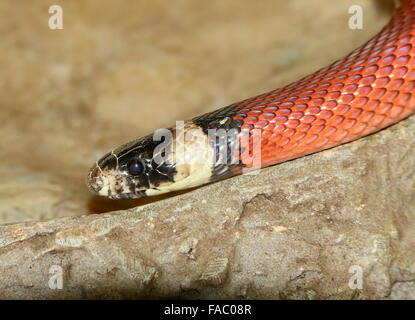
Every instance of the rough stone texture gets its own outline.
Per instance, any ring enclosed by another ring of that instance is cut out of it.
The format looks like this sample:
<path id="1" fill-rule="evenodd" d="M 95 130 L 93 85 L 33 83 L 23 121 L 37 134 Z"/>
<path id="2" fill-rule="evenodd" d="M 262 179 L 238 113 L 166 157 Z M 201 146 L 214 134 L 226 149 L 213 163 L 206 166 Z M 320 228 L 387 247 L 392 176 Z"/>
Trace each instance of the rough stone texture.
<path id="1" fill-rule="evenodd" d="M 0 298 L 213 298 L 332 299 L 415 298 L 415 148 L 415 121 L 413 117 L 389 129 L 353 143 L 264 170 L 257 175 L 237 177 L 173 197 L 118 202 L 92 197 L 84 185 L 84 175 L 94 160 L 113 146 L 147 133 L 176 119 L 185 119 L 292 81 L 342 56 L 366 40 L 384 25 L 391 13 L 390 2 L 310 0 L 282 1 L 226 1 L 216 0 L 207 2 L 178 0 L 168 7 L 165 1 L 123 1 L 123 7 L 112 1 L 53 1 L 64 8 L 64 31 L 51 31 L 47 27 L 49 1 L 33 1 L 29 4 L 9 1 L 0 2 L 0 11 L 6 13 L 0 23 L 2 76 L 0 80 L 1 156 L 0 207 L 1 222 L 9 224 L 0 227 Z M 348 6 L 360 3 L 364 9 L 364 30 L 351 30 L 347 28 Z M 50 266 L 63 267 L 64 282 L 62 291 L 48 288 Z M 361 266 L 363 275 L 363 290 L 353 290 L 348 287 L 353 266 Z"/>

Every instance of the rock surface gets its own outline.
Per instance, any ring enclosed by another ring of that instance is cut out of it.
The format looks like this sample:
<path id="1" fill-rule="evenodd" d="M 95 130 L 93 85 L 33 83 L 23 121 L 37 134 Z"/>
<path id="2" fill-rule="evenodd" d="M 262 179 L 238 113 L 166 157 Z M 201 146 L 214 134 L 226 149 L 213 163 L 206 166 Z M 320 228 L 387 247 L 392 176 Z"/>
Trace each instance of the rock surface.
<path id="1" fill-rule="evenodd" d="M 297 1 L 251 1 L 203 2 L 177 0 L 174 6 L 166 6 L 164 1 L 130 1 L 122 7 L 111 1 L 59 2 L 64 8 L 64 30 L 52 31 L 47 28 L 49 2 L 41 1 L 29 5 L 7 2 L 0 3 L 0 11 L 9 13 L 0 23 L 2 34 L 1 120 L 0 214 L 3 225 L 0 229 L 0 298 L 169 298 L 372 299 L 376 298 L 415 299 L 415 117 L 411 118 L 377 134 L 343 146 L 263 170 L 259 174 L 237 177 L 173 197 L 121 202 L 110 201 L 91 196 L 84 185 L 84 175 L 94 160 L 111 147 L 172 123 L 172 119 L 185 119 L 292 81 L 342 56 L 377 32 L 390 16 L 390 2 L 345 1 L 340 4 L 330 0 Z M 351 30 L 347 27 L 348 9 L 351 4 L 362 4 L 365 16 L 364 30 Z M 62 290 L 49 288 L 61 271 L 63 276 Z"/>

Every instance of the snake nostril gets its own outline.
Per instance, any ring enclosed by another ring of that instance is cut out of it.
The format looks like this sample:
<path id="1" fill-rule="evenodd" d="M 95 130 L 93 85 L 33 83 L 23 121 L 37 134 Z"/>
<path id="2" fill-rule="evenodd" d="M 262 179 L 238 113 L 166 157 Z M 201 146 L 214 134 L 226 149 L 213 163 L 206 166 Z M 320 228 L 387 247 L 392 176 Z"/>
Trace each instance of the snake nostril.
<path id="1" fill-rule="evenodd" d="M 103 188 L 104 184 L 103 180 L 99 173 L 100 172 L 99 167 L 95 165 L 90 171 L 87 177 L 87 185 L 89 189 L 93 192 L 97 193 Z"/>

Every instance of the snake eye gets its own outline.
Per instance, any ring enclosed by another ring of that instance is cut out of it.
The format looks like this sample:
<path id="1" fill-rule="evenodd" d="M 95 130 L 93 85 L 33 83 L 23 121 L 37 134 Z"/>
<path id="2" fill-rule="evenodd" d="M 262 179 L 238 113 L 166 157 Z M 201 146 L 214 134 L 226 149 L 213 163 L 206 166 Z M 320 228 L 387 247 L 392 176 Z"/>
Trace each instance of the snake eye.
<path id="1" fill-rule="evenodd" d="M 135 157 L 131 159 L 130 159 L 127 164 L 127 169 L 129 173 L 130 174 L 136 176 L 142 174 L 144 171 L 144 165 L 142 161 L 139 157 Z"/>

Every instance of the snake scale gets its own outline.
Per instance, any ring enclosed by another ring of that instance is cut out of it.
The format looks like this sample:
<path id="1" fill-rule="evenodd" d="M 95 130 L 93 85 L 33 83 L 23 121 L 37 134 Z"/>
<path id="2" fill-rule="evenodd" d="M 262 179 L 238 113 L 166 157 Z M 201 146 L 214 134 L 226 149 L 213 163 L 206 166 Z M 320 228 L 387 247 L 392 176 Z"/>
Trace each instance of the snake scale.
<path id="1" fill-rule="evenodd" d="M 415 0 L 403 0 L 391 20 L 377 35 L 342 59 L 298 81 L 283 87 L 239 102 L 184 122 L 165 130 L 158 130 L 154 133 L 116 148 L 97 161 L 88 173 L 87 184 L 94 193 L 114 199 L 139 198 L 194 187 L 293 159 L 358 139 L 387 127 L 415 113 Z"/>

